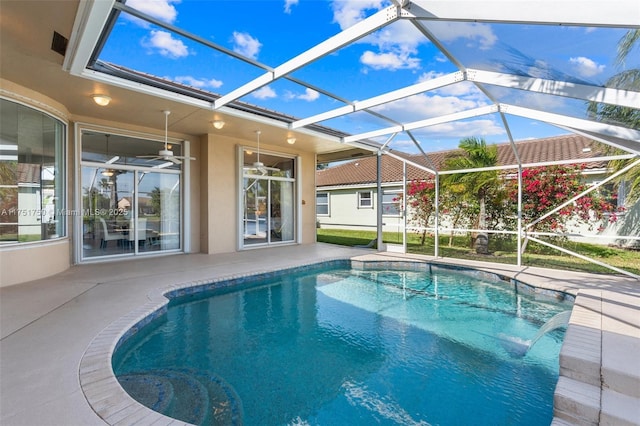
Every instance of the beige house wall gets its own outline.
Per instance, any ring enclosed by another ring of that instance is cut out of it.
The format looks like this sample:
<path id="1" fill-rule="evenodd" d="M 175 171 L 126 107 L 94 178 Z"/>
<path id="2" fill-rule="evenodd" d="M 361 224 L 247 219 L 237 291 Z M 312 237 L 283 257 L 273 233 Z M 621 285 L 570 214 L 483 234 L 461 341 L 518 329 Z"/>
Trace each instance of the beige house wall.
<path id="1" fill-rule="evenodd" d="M 189 162 L 189 193 L 185 195 L 185 200 L 189 205 L 185 213 L 185 223 L 188 233 L 184 250 L 188 253 L 220 253 L 237 251 L 239 246 L 238 153 L 239 146 L 254 147 L 255 141 L 220 136 L 214 133 L 198 136 L 169 132 L 169 137 L 189 141 L 191 155 L 197 160 Z M 67 218 L 66 237 L 54 240 L 0 247 L 0 286 L 7 286 L 46 277 L 67 270 L 74 263 L 74 222 L 77 218 L 70 214 Z M 76 138 L 76 124 L 107 129 L 116 129 L 121 132 L 162 139 L 164 135 L 163 130 L 129 125 L 124 123 L 108 121 L 93 117 L 69 114 L 64 105 L 28 89 L 0 79 L 0 94 L 5 97 L 46 112 L 63 121 L 67 126 L 66 210 L 72 211 L 79 202 L 74 197 L 78 190 L 76 180 L 79 174 L 75 169 L 77 149 L 79 142 Z M 296 207 L 300 220 L 296 241 L 305 244 L 314 243 L 316 239 L 315 190 L 315 154 L 311 152 L 301 153 L 295 145 L 286 148 L 271 146 L 267 141 L 260 146 L 265 151 L 297 156 L 299 160 L 297 176 L 300 187 Z"/>
<path id="2" fill-rule="evenodd" d="M 0 287 L 8 286 L 41 278 L 53 275 L 64 271 L 71 266 L 71 247 L 70 238 L 64 238 L 59 240 L 41 242 L 37 243 L 24 243 L 23 245 L 3 248 L 0 249 Z"/>
<path id="3" fill-rule="evenodd" d="M 212 254 L 236 251 L 239 247 L 239 202 L 239 166 L 238 149 L 242 146 L 254 147 L 255 141 L 251 141 L 221 136 L 212 133 L 201 137 L 201 153 L 202 159 L 200 173 L 200 196 L 201 200 L 200 213 L 202 220 L 200 235 L 201 252 Z M 261 150 L 266 151 L 299 156 L 300 170 L 298 176 L 301 197 L 296 207 L 300 212 L 301 223 L 299 241 L 304 244 L 314 243 L 316 239 L 315 226 L 315 154 L 298 152 L 294 149 L 285 150 L 271 146 L 267 143 L 261 143 Z"/>
<path id="4" fill-rule="evenodd" d="M 301 153 L 300 158 L 302 173 L 300 173 L 299 182 L 301 186 L 301 200 L 298 201 L 298 207 L 301 213 L 301 227 L 302 235 L 299 239 L 302 244 L 310 244 L 316 242 L 316 216 L 315 195 L 316 191 L 315 172 L 316 159 L 315 154 L 309 153 Z"/>
<path id="5" fill-rule="evenodd" d="M 73 244 L 75 232 L 74 220 L 80 217 L 71 214 L 66 217 L 66 236 L 59 239 L 3 246 L 0 246 L 0 287 L 13 285 L 53 275 L 68 269 L 74 262 Z M 161 139 L 164 135 L 163 129 L 153 129 L 116 122 L 101 120 L 97 118 L 70 114 L 64 105 L 34 91 L 0 78 L 0 95 L 8 99 L 52 115 L 67 125 L 66 166 L 66 205 L 59 207 L 73 212 L 78 200 L 75 199 L 77 174 L 75 169 L 77 148 L 79 143 L 76 139 L 75 128 L 76 123 L 103 127 L 125 132 L 131 132 Z M 184 219 L 189 222 L 189 245 L 184 248 L 184 252 L 195 253 L 200 252 L 200 162 L 200 140 L 190 135 L 170 133 L 169 137 L 189 141 L 192 156 L 198 159 L 189 163 L 190 173 L 189 195 L 190 215 Z"/>

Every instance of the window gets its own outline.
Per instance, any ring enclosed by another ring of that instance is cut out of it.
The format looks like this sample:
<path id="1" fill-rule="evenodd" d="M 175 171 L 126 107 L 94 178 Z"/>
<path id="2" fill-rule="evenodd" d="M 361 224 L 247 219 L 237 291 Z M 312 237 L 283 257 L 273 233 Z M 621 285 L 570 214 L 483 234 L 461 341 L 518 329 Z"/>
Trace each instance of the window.
<path id="1" fill-rule="evenodd" d="M 401 191 L 395 190 L 391 191 L 385 191 L 383 195 L 382 205 L 382 209 L 383 215 L 395 216 L 399 216 L 401 213 L 400 209 L 401 207 Z"/>
<path id="2" fill-rule="evenodd" d="M 363 192 L 358 192 L 358 208 L 373 208 L 373 201 L 372 192 L 370 191 L 361 191 Z"/>
<path id="3" fill-rule="evenodd" d="M 316 215 L 328 216 L 330 211 L 329 204 L 329 193 L 316 193 Z"/>
<path id="4" fill-rule="evenodd" d="M 0 98 L 0 244 L 7 244 L 39 241 L 66 236 L 64 180 L 65 168 L 64 155 L 65 133 L 65 124 L 41 112 L 29 107 Z"/>

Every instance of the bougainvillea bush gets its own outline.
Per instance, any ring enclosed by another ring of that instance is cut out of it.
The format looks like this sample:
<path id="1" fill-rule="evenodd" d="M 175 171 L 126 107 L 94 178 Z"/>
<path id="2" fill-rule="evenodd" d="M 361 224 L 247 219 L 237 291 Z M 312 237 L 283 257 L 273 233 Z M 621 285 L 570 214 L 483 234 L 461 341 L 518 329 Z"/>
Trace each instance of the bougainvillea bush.
<path id="1" fill-rule="evenodd" d="M 430 226 L 435 214 L 435 184 L 433 181 L 419 180 L 415 180 L 408 183 L 407 188 L 407 204 L 410 215 L 409 220 L 420 229 L 418 232 L 421 238 L 421 245 L 425 245 L 426 233 L 426 228 Z"/>
<path id="2" fill-rule="evenodd" d="M 532 223 L 542 216 L 570 200 L 587 189 L 589 185 L 584 182 L 583 175 L 584 165 L 554 165 L 552 166 L 527 168 L 522 171 L 522 217 L 524 225 Z M 599 188 L 564 206 L 558 211 L 530 227 L 529 231 L 562 233 L 567 231 L 568 224 L 580 224 L 585 225 L 592 229 L 596 227 L 600 230 L 609 222 L 616 222 L 618 210 L 616 206 L 615 197 L 607 194 Z M 517 210 L 518 189 L 516 179 L 509 179 L 506 184 L 508 197 L 511 201 L 512 209 Z"/>
<path id="3" fill-rule="evenodd" d="M 591 229 L 601 230 L 607 223 L 616 222 L 618 210 L 615 196 L 609 193 L 602 187 L 590 192 L 576 200 L 566 203 L 589 187 L 584 180 L 584 165 L 555 165 L 543 167 L 535 167 L 524 169 L 522 173 L 522 220 L 523 226 L 533 223 L 544 215 L 565 203 L 561 209 L 528 228 L 528 232 L 552 232 L 559 235 L 567 231 L 571 225 L 583 225 Z M 486 188 L 490 198 L 487 204 L 487 229 L 506 230 L 515 231 L 517 226 L 518 180 L 514 177 L 505 175 L 491 188 Z M 409 183 L 407 187 L 407 204 L 409 208 L 409 220 L 418 228 L 422 244 L 424 244 L 427 232 L 425 228 L 432 227 L 435 216 L 435 182 L 431 180 L 417 180 Z M 478 208 L 475 195 L 465 193 L 466 186 L 462 184 L 454 185 L 449 184 L 446 188 L 440 188 L 440 215 L 453 228 L 472 225 L 472 218 L 476 216 Z"/>

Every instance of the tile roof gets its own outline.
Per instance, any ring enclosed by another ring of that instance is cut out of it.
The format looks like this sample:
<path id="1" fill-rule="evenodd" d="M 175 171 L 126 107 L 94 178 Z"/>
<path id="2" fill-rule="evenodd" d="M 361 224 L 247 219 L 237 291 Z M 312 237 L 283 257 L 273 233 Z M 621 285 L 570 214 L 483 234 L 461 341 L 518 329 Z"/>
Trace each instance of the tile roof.
<path id="1" fill-rule="evenodd" d="M 20 184 L 41 184 L 41 174 L 42 173 L 40 164 L 24 163 L 17 163 L 16 176 L 16 181 Z"/>
<path id="2" fill-rule="evenodd" d="M 514 143 L 523 164 L 555 161 L 588 159 L 603 156 L 605 152 L 605 145 L 579 135 L 570 134 L 560 136 L 516 142 Z M 322 170 L 316 171 L 316 183 L 317 187 L 334 186 L 341 186 L 376 183 L 376 156 L 358 159 Z M 400 155 L 418 164 L 431 168 L 433 163 L 437 169 L 441 170 L 444 162 L 448 157 L 462 151 L 458 149 L 428 153 L 429 163 L 421 154 L 413 155 Z M 402 182 L 402 161 L 387 155 L 382 156 L 382 182 Z M 513 165 L 517 164 L 516 158 L 510 143 L 496 144 L 498 151 L 498 165 Z M 412 166 L 407 166 L 407 180 L 413 180 L 428 177 L 428 173 Z M 606 166 L 606 162 L 592 162 L 585 165 L 589 169 L 600 169 Z"/>

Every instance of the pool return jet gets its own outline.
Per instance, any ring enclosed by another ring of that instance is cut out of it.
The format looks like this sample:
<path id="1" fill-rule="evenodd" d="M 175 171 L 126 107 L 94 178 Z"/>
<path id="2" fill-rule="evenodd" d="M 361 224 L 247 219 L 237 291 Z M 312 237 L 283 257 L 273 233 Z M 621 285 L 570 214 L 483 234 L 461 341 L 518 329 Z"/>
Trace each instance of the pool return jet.
<path id="1" fill-rule="evenodd" d="M 539 340 L 546 334 L 558 329 L 567 327 L 572 312 L 569 310 L 557 314 L 543 324 L 535 335 L 531 340 L 523 340 L 516 337 L 504 336 L 501 340 L 504 348 L 512 355 L 520 357 L 524 357 L 535 344 Z"/>

